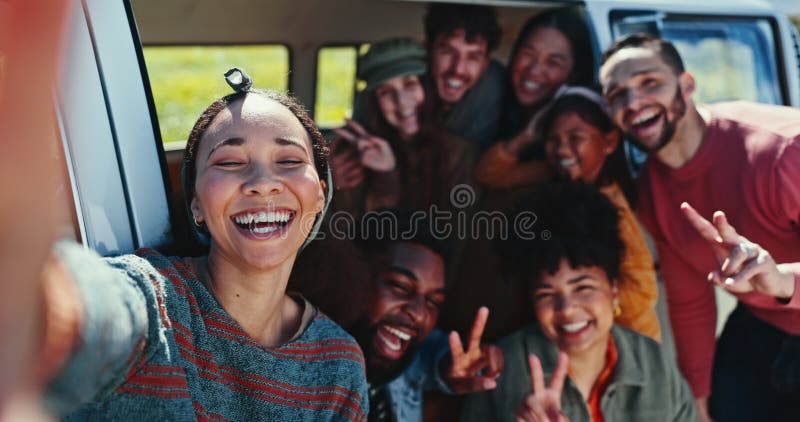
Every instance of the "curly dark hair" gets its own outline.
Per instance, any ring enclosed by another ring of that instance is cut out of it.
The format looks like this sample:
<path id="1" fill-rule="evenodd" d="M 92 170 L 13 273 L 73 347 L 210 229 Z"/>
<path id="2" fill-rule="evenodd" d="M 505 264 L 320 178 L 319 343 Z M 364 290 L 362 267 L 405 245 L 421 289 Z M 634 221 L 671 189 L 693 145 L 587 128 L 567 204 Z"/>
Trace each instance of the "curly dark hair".
<path id="1" fill-rule="evenodd" d="M 450 34 L 459 29 L 465 29 L 465 37 L 468 42 L 475 42 L 477 37 L 483 37 L 487 43 L 487 53 L 491 53 L 498 47 L 501 37 L 501 30 L 497 20 L 496 10 L 492 7 L 475 5 L 451 4 L 436 3 L 429 6 L 424 21 L 426 50 L 430 53 L 437 37 L 443 34 Z"/>
<path id="2" fill-rule="evenodd" d="M 671 68 L 677 76 L 685 72 L 685 66 L 679 53 L 672 43 L 658 36 L 646 33 L 635 33 L 623 37 L 615 41 L 603 54 L 601 58 L 601 67 L 609 58 L 622 49 L 639 47 L 652 50 L 659 54 L 660 59 Z"/>
<path id="3" fill-rule="evenodd" d="M 588 266 L 598 266 L 604 270 L 610 281 L 618 277 L 624 246 L 619 234 L 619 215 L 617 209 L 606 196 L 590 185 L 581 182 L 561 181 L 546 186 L 519 201 L 513 214 L 514 222 L 522 212 L 535 214 L 535 236 L 524 236 L 516 226 L 509 239 L 499 244 L 505 268 L 516 280 L 532 285 L 539 282 L 543 273 L 553 274 L 557 272 L 563 259 L 567 259 L 571 267 Z M 541 232 L 550 233 L 543 236 Z"/>
<path id="4" fill-rule="evenodd" d="M 367 213 L 362 217 L 360 226 L 361 230 L 358 235 L 360 247 L 364 250 L 372 265 L 380 265 L 382 257 L 394 242 L 405 242 L 416 243 L 428 248 L 441 257 L 446 266 L 451 254 L 451 246 L 449 241 L 436 235 L 430 222 L 423 212 L 400 208 L 390 208 Z"/>
<path id="5" fill-rule="evenodd" d="M 227 95 L 215 101 L 204 110 L 194 125 L 189 135 L 186 146 L 181 171 L 182 185 L 185 197 L 185 207 L 188 214 L 191 219 L 191 203 L 195 195 L 196 169 L 196 156 L 200 141 L 213 120 L 223 109 L 236 102 L 242 100 L 248 95 L 260 95 L 281 104 L 292 112 L 297 118 L 308 134 L 312 144 L 315 168 L 321 180 L 325 179 L 328 169 L 328 164 L 329 147 L 316 125 L 302 104 L 292 96 L 275 90 L 261 89 L 252 89 L 245 92 L 238 92 Z"/>

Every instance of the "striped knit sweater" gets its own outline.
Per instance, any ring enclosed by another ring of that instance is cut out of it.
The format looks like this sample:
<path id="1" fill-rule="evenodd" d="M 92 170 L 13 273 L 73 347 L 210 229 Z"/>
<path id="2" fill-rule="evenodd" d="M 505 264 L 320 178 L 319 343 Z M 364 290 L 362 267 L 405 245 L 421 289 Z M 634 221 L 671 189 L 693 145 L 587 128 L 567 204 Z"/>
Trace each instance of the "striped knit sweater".
<path id="1" fill-rule="evenodd" d="M 310 324 L 296 339 L 279 347 L 265 348 L 256 343 L 219 305 L 182 259 L 164 256 L 153 250 L 143 249 L 135 254 L 101 260 L 77 247 L 59 245 L 59 254 L 75 278 L 85 310 L 80 330 L 80 341 L 76 351 L 47 392 L 44 403 L 57 414 L 68 413 L 67 420 L 126 420 L 213 421 L 228 420 L 251 421 L 359 421 L 367 419 L 368 401 L 363 355 L 356 342 L 341 328 L 315 309 Z"/>

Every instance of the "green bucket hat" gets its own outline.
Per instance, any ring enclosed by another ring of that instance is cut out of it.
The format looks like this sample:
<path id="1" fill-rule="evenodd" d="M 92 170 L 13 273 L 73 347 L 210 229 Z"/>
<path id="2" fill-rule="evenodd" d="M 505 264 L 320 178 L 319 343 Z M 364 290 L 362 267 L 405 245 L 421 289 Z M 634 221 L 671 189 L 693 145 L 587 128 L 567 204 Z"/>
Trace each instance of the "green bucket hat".
<path id="1" fill-rule="evenodd" d="M 412 75 L 420 75 L 425 73 L 427 69 L 425 58 L 426 54 L 424 48 L 414 40 L 406 38 L 395 38 L 374 43 L 367 52 L 359 58 L 357 78 L 365 83 L 365 91 L 373 89 L 382 83 L 393 78 Z"/>

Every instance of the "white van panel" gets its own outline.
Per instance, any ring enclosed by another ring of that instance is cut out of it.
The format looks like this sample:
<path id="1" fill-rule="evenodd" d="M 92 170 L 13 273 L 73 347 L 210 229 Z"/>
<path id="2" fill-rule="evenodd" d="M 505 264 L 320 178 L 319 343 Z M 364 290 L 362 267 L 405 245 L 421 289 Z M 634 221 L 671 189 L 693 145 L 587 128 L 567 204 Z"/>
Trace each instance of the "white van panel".
<path id="1" fill-rule="evenodd" d="M 112 131 L 104 101 L 103 86 L 97 67 L 90 34 L 84 22 L 85 16 L 79 2 L 72 2 L 72 17 L 67 38 L 67 54 L 64 61 L 58 114 L 71 160 L 68 164 L 79 203 L 81 212 L 78 216 L 85 231 L 84 243 L 102 254 L 110 254 L 128 251 L 134 247 L 128 211 L 114 146 Z"/>
<path id="2" fill-rule="evenodd" d="M 160 141 L 155 134 L 150 114 L 137 53 L 138 46 L 133 41 L 127 14 L 122 2 L 103 0 L 85 0 L 88 21 L 93 31 L 98 67 L 104 80 L 108 111 L 114 132 L 122 179 L 126 186 L 131 225 L 136 246 L 156 246 L 164 243 L 169 237 L 170 224 L 164 178 L 158 157 L 161 153 L 156 146 Z"/>
<path id="3" fill-rule="evenodd" d="M 147 94 L 137 54 L 138 46 L 135 42 L 124 1 L 85 0 L 71 3 L 73 9 L 69 20 L 60 92 L 56 94 L 56 111 L 68 161 L 67 165 L 76 198 L 76 212 L 83 242 L 103 255 L 125 253 L 142 246 L 160 246 L 169 239 L 171 231 L 164 172 L 161 167 L 159 144 L 149 110 Z"/>

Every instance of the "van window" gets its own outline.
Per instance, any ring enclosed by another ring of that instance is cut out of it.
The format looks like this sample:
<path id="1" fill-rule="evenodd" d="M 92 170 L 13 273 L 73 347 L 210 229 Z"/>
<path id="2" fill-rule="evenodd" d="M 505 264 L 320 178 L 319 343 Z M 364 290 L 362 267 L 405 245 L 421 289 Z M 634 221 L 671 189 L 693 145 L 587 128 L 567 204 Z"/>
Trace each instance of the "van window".
<path id="1" fill-rule="evenodd" d="M 314 112 L 316 124 L 322 128 L 330 128 L 342 126 L 346 117 L 351 117 L 356 86 L 356 72 L 358 52 L 361 47 L 357 45 L 347 45 L 345 46 L 327 46 L 320 48 L 317 54 L 317 68 Z"/>
<path id="2" fill-rule="evenodd" d="M 696 102 L 701 103 L 741 99 L 773 104 L 783 104 L 780 81 L 776 61 L 777 53 L 772 24 L 768 19 L 750 18 L 725 18 L 705 16 L 677 16 L 660 14 L 633 16 L 611 15 L 616 38 L 629 33 L 641 31 L 656 33 L 673 42 L 681 55 L 687 69 L 691 71 L 697 80 Z"/>
<path id="3" fill-rule="evenodd" d="M 176 46 L 145 46 L 143 50 L 152 92 L 156 108 L 163 142 L 169 147 L 182 148 L 195 121 L 202 111 L 222 94 L 232 92 L 225 82 L 223 75 L 230 67 L 239 67 L 252 76 L 257 87 L 287 90 L 289 86 L 290 52 L 285 45 L 272 44 L 268 45 L 235 45 L 213 46 L 188 45 Z"/>

